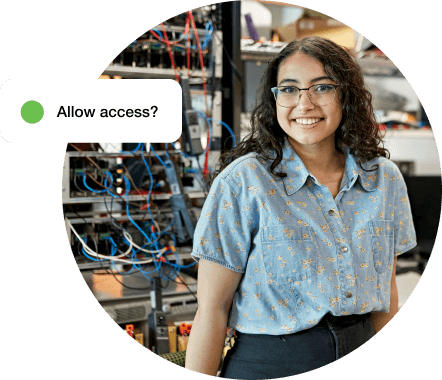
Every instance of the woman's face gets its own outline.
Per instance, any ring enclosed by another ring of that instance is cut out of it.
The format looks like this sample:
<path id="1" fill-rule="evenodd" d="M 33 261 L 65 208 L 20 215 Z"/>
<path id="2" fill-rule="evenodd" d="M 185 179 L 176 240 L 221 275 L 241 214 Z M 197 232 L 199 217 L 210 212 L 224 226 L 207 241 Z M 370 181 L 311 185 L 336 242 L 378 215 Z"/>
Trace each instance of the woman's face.
<path id="1" fill-rule="evenodd" d="M 337 93 L 332 103 L 323 106 L 319 106 L 312 104 L 307 91 L 301 91 L 299 102 L 296 106 L 289 108 L 281 107 L 276 103 L 277 119 L 281 127 L 287 135 L 290 142 L 294 148 L 303 146 L 322 147 L 328 144 L 335 145 L 335 132 L 340 124 L 342 117 L 342 107 Z M 295 86 L 299 88 L 307 88 L 315 84 L 337 84 L 334 80 L 326 75 L 322 63 L 316 59 L 308 55 L 299 52 L 287 58 L 280 66 L 277 77 L 277 86 Z"/>

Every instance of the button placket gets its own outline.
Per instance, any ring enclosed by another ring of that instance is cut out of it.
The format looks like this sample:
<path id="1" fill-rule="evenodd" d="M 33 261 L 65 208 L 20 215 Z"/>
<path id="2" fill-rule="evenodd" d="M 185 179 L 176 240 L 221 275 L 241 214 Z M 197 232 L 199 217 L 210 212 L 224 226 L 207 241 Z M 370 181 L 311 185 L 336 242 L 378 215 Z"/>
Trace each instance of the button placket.
<path id="1" fill-rule="evenodd" d="M 353 259 L 350 248 L 348 238 L 345 233 L 343 233 L 341 227 L 335 224 L 339 221 L 343 224 L 338 208 L 336 206 L 329 209 L 327 213 L 331 220 L 331 224 L 335 226 L 335 239 L 339 239 L 342 243 L 338 243 L 336 246 L 337 251 L 342 258 L 337 260 L 337 265 L 339 272 L 339 283 L 342 296 L 341 297 L 341 310 L 352 313 L 355 307 L 352 302 L 348 302 L 345 300 L 351 300 L 354 296 L 354 290 L 349 283 L 348 275 L 354 277 Z M 346 264 L 350 262 L 350 265 Z"/>
<path id="2" fill-rule="evenodd" d="M 343 221 L 337 205 L 334 201 L 328 201 L 322 197 L 323 202 L 320 201 L 321 197 L 318 196 L 316 191 L 314 191 L 320 205 L 324 211 L 324 216 L 328 223 L 335 242 L 336 254 L 337 259 L 335 264 L 339 272 L 338 279 L 339 291 L 340 305 L 340 309 L 343 311 L 352 313 L 356 307 L 351 300 L 354 296 L 355 293 L 353 288 L 349 283 L 348 275 L 354 277 L 353 259 L 349 243 L 349 237 L 342 230 Z"/>

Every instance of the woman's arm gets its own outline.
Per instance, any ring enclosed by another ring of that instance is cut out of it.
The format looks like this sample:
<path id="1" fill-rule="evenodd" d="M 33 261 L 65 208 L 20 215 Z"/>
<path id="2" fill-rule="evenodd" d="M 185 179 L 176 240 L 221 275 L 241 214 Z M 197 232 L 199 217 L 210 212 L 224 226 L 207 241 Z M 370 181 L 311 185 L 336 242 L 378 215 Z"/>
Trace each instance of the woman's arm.
<path id="1" fill-rule="evenodd" d="M 398 293 L 396 281 L 396 270 L 397 256 L 395 256 L 394 261 L 392 274 L 390 294 L 390 310 L 388 313 L 378 312 L 373 312 L 370 316 L 373 327 L 376 332 L 379 332 L 393 317 L 397 313 L 398 309 Z"/>
<path id="2" fill-rule="evenodd" d="M 207 260 L 201 259 L 199 262 L 197 292 L 198 302 L 198 309 L 192 327 L 187 348 L 185 367 L 194 371 L 214 376 L 216 376 L 222 356 L 226 334 L 227 323 L 235 291 L 238 287 L 243 275 L 242 273 L 235 272 L 219 264 Z"/>

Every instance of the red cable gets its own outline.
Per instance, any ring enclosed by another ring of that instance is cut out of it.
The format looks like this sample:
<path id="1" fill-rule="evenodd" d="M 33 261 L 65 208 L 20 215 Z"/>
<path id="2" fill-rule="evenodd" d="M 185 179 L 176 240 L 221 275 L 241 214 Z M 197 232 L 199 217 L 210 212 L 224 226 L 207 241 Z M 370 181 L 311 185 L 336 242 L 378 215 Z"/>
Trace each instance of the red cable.
<path id="1" fill-rule="evenodd" d="M 166 40 L 162 39 L 155 31 L 151 30 L 150 29 L 150 33 L 156 37 L 160 42 L 166 43 Z M 183 37 L 187 35 L 189 35 L 188 34 L 190 30 L 190 24 L 188 25 L 186 24 L 183 34 Z M 176 41 L 169 41 L 170 46 L 171 45 L 173 45 L 177 44 L 181 42 L 183 38 L 180 39 Z M 167 36 L 166 37 L 167 39 Z"/>
<path id="2" fill-rule="evenodd" d="M 210 117 L 209 112 L 207 97 L 207 92 L 205 76 L 203 57 L 200 42 L 192 12 L 188 10 L 188 15 L 191 21 L 197 43 L 199 54 L 200 62 L 202 73 L 203 82 L 203 86 L 205 97 L 206 109 L 206 113 L 207 117 Z M 208 130 L 207 140 L 208 148 L 205 155 L 205 161 L 203 171 L 203 176 L 206 177 L 209 172 L 208 165 L 210 146 L 209 147 L 210 141 L 210 133 Z"/>
<path id="3" fill-rule="evenodd" d="M 192 12 L 190 11 L 189 10 L 188 14 L 192 23 L 192 25 L 197 43 L 199 54 L 201 69 L 202 70 L 203 86 L 205 95 L 206 107 L 206 112 L 208 118 L 209 116 L 209 112 L 207 100 L 207 90 L 206 85 L 205 74 L 203 58 L 200 42 L 195 23 Z"/>
<path id="4" fill-rule="evenodd" d="M 187 15 L 186 22 L 186 29 L 187 27 L 189 28 L 189 32 L 187 35 L 187 69 L 188 77 L 190 77 L 190 19 L 189 15 Z"/>
<path id="5" fill-rule="evenodd" d="M 161 24 L 165 38 L 165 40 L 170 58 L 171 60 L 171 62 L 175 75 L 178 82 L 180 81 L 180 78 L 177 72 L 171 49 L 170 45 L 165 28 L 163 23 L 161 23 Z"/>

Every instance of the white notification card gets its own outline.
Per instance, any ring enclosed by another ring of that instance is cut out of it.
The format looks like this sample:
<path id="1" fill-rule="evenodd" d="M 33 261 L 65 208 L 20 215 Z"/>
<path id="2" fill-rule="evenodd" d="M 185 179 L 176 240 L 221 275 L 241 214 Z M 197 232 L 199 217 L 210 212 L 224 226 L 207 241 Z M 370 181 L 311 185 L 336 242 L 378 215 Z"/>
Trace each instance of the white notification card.
<path id="1" fill-rule="evenodd" d="M 99 79 L 86 81 L 46 81 L 42 83 L 33 83 L 9 80 L 3 83 L 0 93 L 0 103 L 2 110 L 0 117 L 1 133 L 4 140 L 11 143 L 20 141 L 25 136 L 38 139 L 44 136 L 54 142 L 103 142 L 116 141 L 125 142 L 166 143 L 176 141 L 182 134 L 182 91 L 179 83 L 170 79 L 131 79 L 123 80 Z"/>

